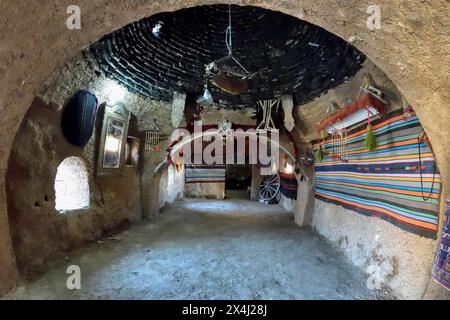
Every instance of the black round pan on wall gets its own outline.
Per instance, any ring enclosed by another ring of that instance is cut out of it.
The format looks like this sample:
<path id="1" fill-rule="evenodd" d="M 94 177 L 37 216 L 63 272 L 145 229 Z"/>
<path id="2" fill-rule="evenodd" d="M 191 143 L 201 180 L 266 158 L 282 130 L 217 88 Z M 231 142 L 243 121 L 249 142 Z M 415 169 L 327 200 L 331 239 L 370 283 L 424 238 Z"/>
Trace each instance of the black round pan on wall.
<path id="1" fill-rule="evenodd" d="M 70 143 L 83 149 L 88 142 L 92 134 L 98 107 L 98 100 L 96 96 L 90 92 L 83 90 L 74 95 L 67 104 L 62 115 L 61 125 L 63 134 Z"/>

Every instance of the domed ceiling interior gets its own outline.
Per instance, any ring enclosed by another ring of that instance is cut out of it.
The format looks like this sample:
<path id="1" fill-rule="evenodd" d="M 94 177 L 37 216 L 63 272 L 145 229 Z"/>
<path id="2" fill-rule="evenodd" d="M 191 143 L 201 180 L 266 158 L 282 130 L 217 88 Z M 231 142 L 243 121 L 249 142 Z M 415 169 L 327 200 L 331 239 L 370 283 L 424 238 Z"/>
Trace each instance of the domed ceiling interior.
<path id="1" fill-rule="evenodd" d="M 208 86 L 215 102 L 225 107 L 254 105 L 257 100 L 270 99 L 285 94 L 292 94 L 296 105 L 301 105 L 335 87 L 354 75 L 360 68 L 365 59 L 364 55 L 348 43 L 319 27 L 285 14 L 255 7 L 244 7 L 232 5 L 231 10 L 233 54 L 250 73 L 255 73 L 248 80 L 249 86 L 245 92 L 238 94 L 230 94 L 209 83 Z M 161 13 L 131 24 L 104 37 L 90 48 L 102 71 L 109 77 L 119 82 L 133 92 L 137 92 L 157 100 L 171 101 L 174 91 L 184 91 L 199 95 L 203 94 L 205 82 L 205 67 L 213 61 L 228 55 L 228 50 L 225 43 L 225 32 L 229 24 L 229 5 L 212 5 L 185 9 L 170 13 Z M 162 26 L 159 33 L 154 32 L 158 23 Z"/>

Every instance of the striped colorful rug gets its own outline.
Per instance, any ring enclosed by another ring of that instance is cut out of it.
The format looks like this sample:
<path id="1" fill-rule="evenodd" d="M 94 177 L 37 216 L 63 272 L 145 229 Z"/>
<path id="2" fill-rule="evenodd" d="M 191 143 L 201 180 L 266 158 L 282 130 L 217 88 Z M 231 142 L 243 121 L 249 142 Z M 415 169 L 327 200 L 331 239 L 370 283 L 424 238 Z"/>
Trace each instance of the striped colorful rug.
<path id="1" fill-rule="evenodd" d="M 225 183 L 225 173 L 226 165 L 202 165 L 186 164 L 185 177 L 185 183 Z"/>
<path id="2" fill-rule="evenodd" d="M 322 145 L 324 152 L 324 159 L 315 165 L 316 179 L 315 197 L 321 200 L 338 204 L 363 214 L 382 218 L 401 228 L 426 237 L 435 238 L 438 226 L 439 199 L 441 182 L 439 174 L 435 166 L 433 155 L 428 146 L 421 143 L 422 164 L 419 164 L 418 137 L 422 129 L 418 119 L 414 114 L 409 120 L 404 120 L 402 109 L 391 113 L 380 119 L 372 122 L 378 146 L 374 151 L 364 151 L 364 141 L 366 134 L 366 123 L 348 133 L 347 156 L 347 163 L 331 158 L 332 141 L 329 137 Z M 319 141 L 314 141 L 316 153 L 319 146 Z M 422 179 L 419 170 L 422 169 Z"/>
<path id="3" fill-rule="evenodd" d="M 297 194 L 298 184 L 297 179 L 295 173 L 291 174 L 283 173 L 279 172 L 280 178 L 280 192 L 286 197 L 292 199 L 297 200 Z"/>

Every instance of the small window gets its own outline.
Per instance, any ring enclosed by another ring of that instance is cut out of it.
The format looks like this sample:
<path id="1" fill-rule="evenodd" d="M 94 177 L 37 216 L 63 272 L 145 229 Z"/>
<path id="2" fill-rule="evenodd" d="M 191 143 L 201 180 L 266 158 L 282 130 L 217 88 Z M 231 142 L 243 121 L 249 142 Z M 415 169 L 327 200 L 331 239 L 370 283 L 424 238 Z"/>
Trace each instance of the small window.
<path id="1" fill-rule="evenodd" d="M 88 174 L 84 163 L 80 158 L 74 157 L 68 157 L 58 166 L 55 182 L 55 201 L 56 203 L 55 207 L 58 211 L 63 212 L 73 210 L 81 209 L 89 207 L 89 191 Z"/>

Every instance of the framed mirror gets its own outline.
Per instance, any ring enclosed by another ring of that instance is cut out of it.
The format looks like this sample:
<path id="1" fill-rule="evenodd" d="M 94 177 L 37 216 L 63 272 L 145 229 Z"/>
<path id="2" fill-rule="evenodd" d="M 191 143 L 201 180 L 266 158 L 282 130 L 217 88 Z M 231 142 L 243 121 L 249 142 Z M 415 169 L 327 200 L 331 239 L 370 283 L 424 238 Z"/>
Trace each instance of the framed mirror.
<path id="1" fill-rule="evenodd" d="M 128 128 L 130 113 L 123 104 L 119 103 L 112 106 L 106 105 L 105 108 L 99 151 L 97 171 L 97 175 L 115 175 L 121 173 L 124 165 L 125 150 L 127 141 Z"/>

